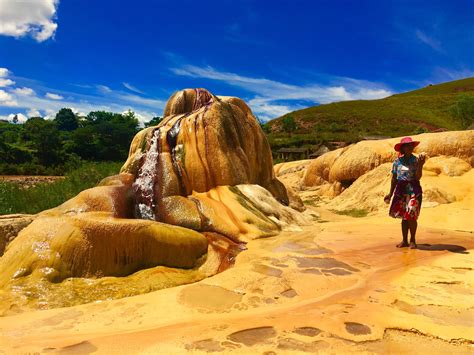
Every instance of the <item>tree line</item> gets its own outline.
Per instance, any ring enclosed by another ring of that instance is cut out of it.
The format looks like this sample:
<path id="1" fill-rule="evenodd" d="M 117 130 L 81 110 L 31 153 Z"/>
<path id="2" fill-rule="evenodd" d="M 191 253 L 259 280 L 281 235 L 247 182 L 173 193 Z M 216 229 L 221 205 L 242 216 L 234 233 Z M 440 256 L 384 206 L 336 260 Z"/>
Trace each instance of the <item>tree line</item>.
<path id="1" fill-rule="evenodd" d="M 127 157 L 130 143 L 134 136 L 140 129 L 138 119 L 132 110 L 122 114 L 103 111 L 94 111 L 83 117 L 78 117 L 70 108 L 62 108 L 52 120 L 39 117 L 32 117 L 22 124 L 4 121 L 0 121 L 0 174 L 9 175 L 15 174 L 22 175 L 60 175 L 75 168 L 83 161 L 124 161 Z M 156 125 L 162 118 L 154 117 L 151 121 L 147 122 L 145 126 Z"/>

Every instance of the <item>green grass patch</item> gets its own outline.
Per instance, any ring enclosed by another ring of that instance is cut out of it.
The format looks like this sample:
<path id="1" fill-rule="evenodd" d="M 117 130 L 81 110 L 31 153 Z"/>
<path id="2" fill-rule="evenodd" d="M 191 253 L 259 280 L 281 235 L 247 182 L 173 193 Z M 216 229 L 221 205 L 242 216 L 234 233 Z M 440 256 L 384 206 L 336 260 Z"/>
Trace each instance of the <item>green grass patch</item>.
<path id="1" fill-rule="evenodd" d="M 34 214 L 57 206 L 76 195 L 81 191 L 95 186 L 104 178 L 108 176 L 118 174 L 122 163 L 114 162 L 89 162 L 81 165 L 76 169 L 67 174 L 65 179 L 59 180 L 52 183 L 44 183 L 27 189 L 23 188 L 18 183 L 4 182 L 0 182 L 0 215 L 19 213 Z"/>
<path id="2" fill-rule="evenodd" d="M 335 210 L 331 210 L 331 212 L 341 215 L 345 215 L 358 218 L 367 216 L 369 212 L 368 210 L 362 209 L 348 209 L 346 210 L 340 210 L 342 211 Z"/>
<path id="3" fill-rule="evenodd" d="M 458 130 L 465 128 L 461 119 L 453 116 L 451 108 L 459 99 L 460 93 L 474 96 L 474 77 L 442 84 L 429 86 L 424 88 L 376 100 L 359 100 L 338 102 L 311 107 L 289 113 L 270 121 L 266 124 L 269 130 L 268 140 L 274 152 L 283 147 L 304 147 L 317 146 L 322 143 L 333 141 L 342 141 L 352 143 L 362 140 L 366 136 L 383 136 L 396 137 L 434 131 L 439 129 Z M 296 121 L 298 128 L 290 134 L 286 133 L 283 129 L 283 120 L 290 115 Z"/>

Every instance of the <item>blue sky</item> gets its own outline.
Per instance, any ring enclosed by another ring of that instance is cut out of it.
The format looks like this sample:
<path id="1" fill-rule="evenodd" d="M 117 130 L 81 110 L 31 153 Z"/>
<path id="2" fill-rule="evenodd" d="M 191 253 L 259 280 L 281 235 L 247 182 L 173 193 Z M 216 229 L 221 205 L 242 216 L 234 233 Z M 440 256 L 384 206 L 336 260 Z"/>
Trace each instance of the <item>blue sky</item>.
<path id="1" fill-rule="evenodd" d="M 174 91 L 188 87 L 204 87 L 219 95 L 239 96 L 247 101 L 256 115 L 265 120 L 277 117 L 291 110 L 334 101 L 378 98 L 436 83 L 474 76 L 474 1 L 296 1 L 240 1 L 80 0 L 0 0 L 0 117 L 5 119 L 17 113 L 21 119 L 34 115 L 52 117 L 60 107 L 70 107 L 82 114 L 96 109 L 122 112 L 131 108 L 144 121 L 161 114 L 166 100 Z"/>

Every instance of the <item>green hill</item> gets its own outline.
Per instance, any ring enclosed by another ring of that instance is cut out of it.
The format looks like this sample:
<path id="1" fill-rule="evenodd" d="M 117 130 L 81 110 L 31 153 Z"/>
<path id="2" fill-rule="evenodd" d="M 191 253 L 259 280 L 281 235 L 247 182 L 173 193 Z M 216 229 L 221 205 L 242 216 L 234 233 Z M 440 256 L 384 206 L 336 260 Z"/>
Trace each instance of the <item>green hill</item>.
<path id="1" fill-rule="evenodd" d="M 462 121 L 454 115 L 452 107 L 459 101 L 462 95 L 471 95 L 474 102 L 474 78 L 464 79 L 426 87 L 421 89 L 394 95 L 383 99 L 346 101 L 316 106 L 292 112 L 268 122 L 265 127 L 273 149 L 286 146 L 307 146 L 329 141 L 338 141 L 353 142 L 358 141 L 369 135 L 386 136 L 393 137 L 440 130 L 459 130 L 465 128 Z M 297 128 L 291 135 L 283 130 L 283 120 L 288 117 L 292 117 L 296 123 Z"/>

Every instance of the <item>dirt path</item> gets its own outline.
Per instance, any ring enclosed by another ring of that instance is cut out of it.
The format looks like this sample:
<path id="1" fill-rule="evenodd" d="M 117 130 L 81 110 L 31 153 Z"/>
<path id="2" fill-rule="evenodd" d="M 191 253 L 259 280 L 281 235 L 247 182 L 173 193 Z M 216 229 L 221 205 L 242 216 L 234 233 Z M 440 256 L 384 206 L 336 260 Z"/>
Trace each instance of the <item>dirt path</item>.
<path id="1" fill-rule="evenodd" d="M 63 176 L 38 176 L 16 175 L 0 175 L 0 182 L 8 182 L 15 183 L 21 186 L 26 188 L 33 187 L 39 184 L 46 183 L 50 183 L 66 178 Z"/>

